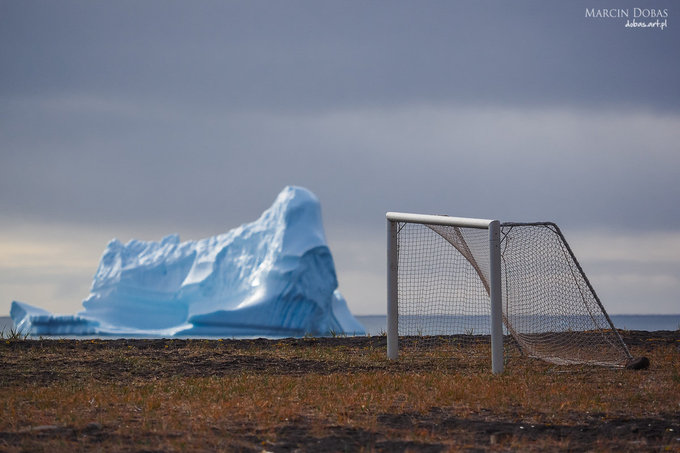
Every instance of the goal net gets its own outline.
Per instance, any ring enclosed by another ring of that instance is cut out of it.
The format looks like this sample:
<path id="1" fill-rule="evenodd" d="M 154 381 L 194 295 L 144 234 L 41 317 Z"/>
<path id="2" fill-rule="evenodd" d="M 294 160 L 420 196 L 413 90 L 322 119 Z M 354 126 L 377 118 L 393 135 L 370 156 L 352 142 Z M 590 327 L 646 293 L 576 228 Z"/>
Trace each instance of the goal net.
<path id="1" fill-rule="evenodd" d="M 557 364 L 595 364 L 609 366 L 623 366 L 632 358 L 558 227 L 552 223 L 500 223 L 499 246 L 495 252 L 488 226 L 492 221 L 461 219 L 439 216 L 421 216 L 409 214 L 388 213 L 389 240 L 388 245 L 388 355 L 395 358 L 399 349 L 405 354 L 420 355 L 432 341 L 479 341 L 490 337 L 493 346 L 492 306 L 500 307 L 496 316 L 502 320 L 502 332 L 496 331 L 496 342 L 505 346 L 506 355 L 512 347 L 528 356 L 542 359 Z M 494 280 L 498 282 L 500 293 L 492 302 Z M 494 252 L 498 255 L 499 266 L 493 266 Z"/>

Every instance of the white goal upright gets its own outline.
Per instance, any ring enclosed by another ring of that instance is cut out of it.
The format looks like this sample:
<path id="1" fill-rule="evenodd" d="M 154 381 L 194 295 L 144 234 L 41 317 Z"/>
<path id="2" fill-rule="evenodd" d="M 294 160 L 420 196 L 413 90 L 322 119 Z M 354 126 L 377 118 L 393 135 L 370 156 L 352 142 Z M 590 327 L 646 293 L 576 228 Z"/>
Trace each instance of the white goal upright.
<path id="1" fill-rule="evenodd" d="M 415 338 L 490 336 L 492 371 L 498 373 L 504 371 L 504 337 L 520 348 L 522 354 L 560 364 L 586 363 L 613 366 L 624 366 L 632 358 L 561 232 L 555 223 L 504 223 L 494 220 L 387 212 L 388 288 L 387 353 L 389 358 L 397 359 L 400 348 L 400 338 Z"/>

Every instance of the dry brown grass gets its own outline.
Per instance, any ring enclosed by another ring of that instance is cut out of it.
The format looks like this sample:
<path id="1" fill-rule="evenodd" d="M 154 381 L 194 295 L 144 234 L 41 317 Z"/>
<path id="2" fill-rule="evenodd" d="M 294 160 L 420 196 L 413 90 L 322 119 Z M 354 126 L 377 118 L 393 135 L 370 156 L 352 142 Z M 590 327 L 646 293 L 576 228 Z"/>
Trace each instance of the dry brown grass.
<path id="1" fill-rule="evenodd" d="M 653 366 L 641 372 L 591 367 L 560 367 L 520 357 L 511 358 L 503 375 L 489 374 L 486 344 L 447 352 L 448 359 L 390 363 L 385 357 L 384 343 L 377 339 L 296 340 L 241 342 L 196 341 L 62 342 L 11 342 L 0 345 L 3 368 L 0 374 L 0 451 L 119 450 L 273 450 L 398 450 L 435 451 L 476 447 L 491 449 L 668 449 L 680 452 L 680 341 L 673 340 L 633 346 L 634 354 L 647 354 Z"/>

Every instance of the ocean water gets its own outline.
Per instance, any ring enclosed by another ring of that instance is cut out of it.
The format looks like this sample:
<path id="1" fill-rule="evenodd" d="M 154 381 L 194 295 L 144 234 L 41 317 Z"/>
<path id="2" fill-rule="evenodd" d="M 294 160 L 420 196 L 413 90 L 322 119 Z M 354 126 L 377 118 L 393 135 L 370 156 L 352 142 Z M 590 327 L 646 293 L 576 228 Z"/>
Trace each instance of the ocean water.
<path id="1" fill-rule="evenodd" d="M 680 314 L 675 315 L 609 315 L 616 328 L 627 330 L 639 330 L 650 331 L 669 330 L 671 331 L 680 330 Z M 368 334 L 373 335 L 379 335 L 386 332 L 387 319 L 385 315 L 374 315 L 370 316 L 355 316 L 364 326 Z M 477 325 L 484 324 L 473 318 L 483 319 L 480 317 L 468 316 L 469 320 L 468 325 Z M 489 333 L 476 330 L 475 333 L 484 334 Z M 562 317 L 566 322 L 568 317 Z"/>
<path id="2" fill-rule="evenodd" d="M 648 331 L 667 330 L 680 330 L 680 314 L 675 315 L 610 315 L 611 320 L 617 328 L 629 330 L 644 330 Z M 365 315 L 356 317 L 365 328 L 368 335 L 383 335 L 386 331 L 387 320 L 385 315 Z M 13 328 L 13 324 L 11 318 L 7 316 L 5 317 L 0 317 L 0 332 L 6 332 Z M 477 331 L 476 333 L 485 333 Z"/>

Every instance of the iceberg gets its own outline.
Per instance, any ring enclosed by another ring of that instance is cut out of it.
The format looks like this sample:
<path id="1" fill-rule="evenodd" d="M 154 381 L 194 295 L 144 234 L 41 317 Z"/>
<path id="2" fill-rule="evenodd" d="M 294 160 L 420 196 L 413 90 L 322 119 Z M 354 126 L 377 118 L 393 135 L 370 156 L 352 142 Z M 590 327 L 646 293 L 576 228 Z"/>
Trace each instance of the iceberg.
<path id="1" fill-rule="evenodd" d="M 339 290 L 333 259 L 325 237 L 318 197 L 302 187 L 287 186 L 278 196 L 272 206 L 255 221 L 216 236 L 196 241 L 180 242 L 179 235 L 170 235 L 159 241 L 132 240 L 125 244 L 113 238 L 107 245 L 95 274 L 89 296 L 83 302 L 84 310 L 74 315 L 58 315 L 22 302 L 13 301 L 10 315 L 17 329 L 35 335 L 271 336 L 291 336 L 340 334 L 363 335 L 366 331 L 351 313 Z"/>

